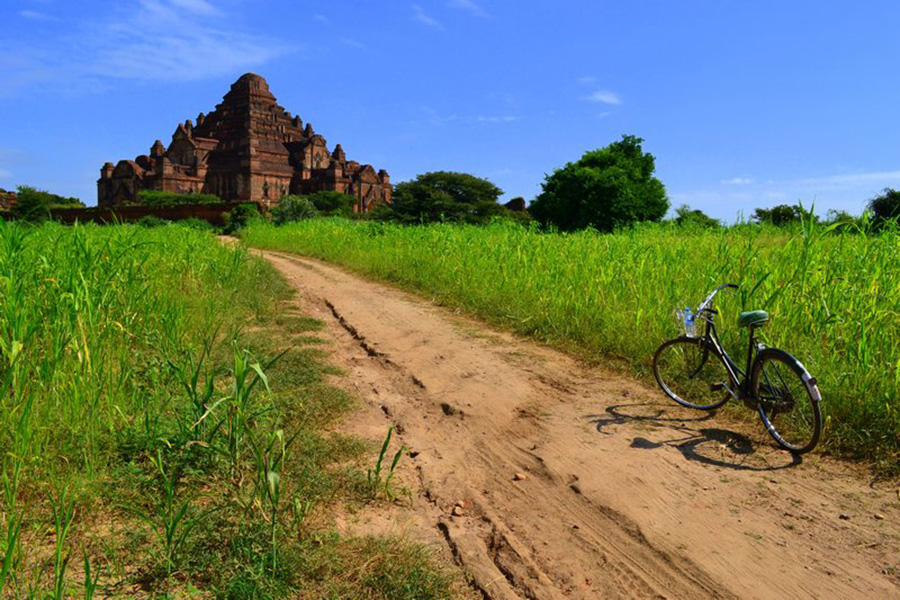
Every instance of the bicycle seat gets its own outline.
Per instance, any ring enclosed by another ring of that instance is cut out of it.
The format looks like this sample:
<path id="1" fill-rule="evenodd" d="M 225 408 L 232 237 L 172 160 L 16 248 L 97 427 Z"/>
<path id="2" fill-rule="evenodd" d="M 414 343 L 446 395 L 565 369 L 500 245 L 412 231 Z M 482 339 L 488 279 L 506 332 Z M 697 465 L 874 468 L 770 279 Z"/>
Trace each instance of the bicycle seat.
<path id="1" fill-rule="evenodd" d="M 750 327 L 761 326 L 769 320 L 769 315 L 766 311 L 760 310 L 752 311 L 742 312 L 739 314 L 738 323 L 740 327 Z"/>

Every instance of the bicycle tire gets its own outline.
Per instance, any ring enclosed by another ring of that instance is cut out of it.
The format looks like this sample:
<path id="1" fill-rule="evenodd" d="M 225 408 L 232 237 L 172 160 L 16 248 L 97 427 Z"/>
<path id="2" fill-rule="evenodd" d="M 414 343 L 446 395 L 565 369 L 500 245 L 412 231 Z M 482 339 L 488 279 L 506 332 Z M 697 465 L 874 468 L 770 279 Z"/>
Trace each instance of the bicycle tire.
<path id="1" fill-rule="evenodd" d="M 821 397 L 816 381 L 799 361 L 787 352 L 772 347 L 761 351 L 754 361 L 751 378 L 751 392 L 758 405 L 759 414 L 767 430 L 779 445 L 795 454 L 804 454 L 815 448 L 819 441 L 822 430 L 822 419 L 819 404 Z"/>
<path id="2" fill-rule="evenodd" d="M 653 360 L 653 370 L 656 381 L 667 396 L 682 406 L 700 410 L 713 410 L 725 404 L 732 396 L 728 389 L 736 388 L 722 358 L 713 346 L 703 338 L 695 338 L 682 336 L 664 342 L 655 352 Z"/>

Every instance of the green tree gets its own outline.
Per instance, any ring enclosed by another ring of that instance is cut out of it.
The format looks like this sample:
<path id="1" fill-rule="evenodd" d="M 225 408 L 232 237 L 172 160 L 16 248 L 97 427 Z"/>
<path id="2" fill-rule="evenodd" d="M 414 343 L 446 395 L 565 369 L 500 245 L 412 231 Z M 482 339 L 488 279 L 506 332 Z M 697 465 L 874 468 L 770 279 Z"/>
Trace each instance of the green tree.
<path id="1" fill-rule="evenodd" d="M 13 214 L 22 220 L 33 221 L 40 221 L 49 218 L 51 208 L 64 207 L 82 207 L 86 206 L 77 198 L 71 197 L 65 197 L 29 186 L 23 185 L 17 187 L 17 203 L 13 209 Z"/>
<path id="2" fill-rule="evenodd" d="M 330 216 L 350 216 L 353 211 L 353 206 L 357 200 L 353 197 L 336 191 L 319 191 L 303 196 L 310 201 L 319 214 Z"/>
<path id="3" fill-rule="evenodd" d="M 686 204 L 676 208 L 676 213 L 675 222 L 681 226 L 692 227 L 717 228 L 721 226 L 720 221 L 705 214 L 702 210 L 696 209 L 692 209 Z"/>
<path id="4" fill-rule="evenodd" d="M 591 226 L 602 231 L 610 231 L 619 226 L 628 225 L 638 221 L 660 221 L 670 208 L 664 185 L 654 176 L 655 160 L 652 154 L 643 152 L 641 145 L 643 138 L 623 134 L 622 139 L 603 148 L 587 152 L 576 162 L 567 164 L 546 177 L 541 192 L 529 206 L 529 213 L 542 224 L 552 224 L 564 231 L 580 229 Z"/>
<path id="5" fill-rule="evenodd" d="M 287 195 L 281 198 L 278 204 L 271 209 L 271 211 L 275 224 L 280 225 L 280 224 L 313 218 L 319 215 L 316 205 L 311 200 L 310 196 Z"/>
<path id="6" fill-rule="evenodd" d="M 777 226 L 784 226 L 793 223 L 798 222 L 803 219 L 815 218 L 813 214 L 804 208 L 800 204 L 790 205 L 783 204 L 768 208 L 756 208 L 752 218 L 759 223 L 766 223 Z"/>
<path id="7" fill-rule="evenodd" d="M 873 198 L 869 201 L 869 207 L 875 219 L 881 220 L 894 219 L 900 217 L 900 191 L 889 188 L 885 188 L 880 195 Z"/>
<path id="8" fill-rule="evenodd" d="M 502 214 L 504 208 L 496 202 L 503 191 L 488 180 L 464 173 L 438 171 L 419 175 L 415 180 L 401 183 L 395 186 L 393 194 L 393 205 L 390 210 L 384 209 L 378 212 L 380 216 L 410 223 L 450 221 L 454 222 L 485 223 L 493 216 Z"/>

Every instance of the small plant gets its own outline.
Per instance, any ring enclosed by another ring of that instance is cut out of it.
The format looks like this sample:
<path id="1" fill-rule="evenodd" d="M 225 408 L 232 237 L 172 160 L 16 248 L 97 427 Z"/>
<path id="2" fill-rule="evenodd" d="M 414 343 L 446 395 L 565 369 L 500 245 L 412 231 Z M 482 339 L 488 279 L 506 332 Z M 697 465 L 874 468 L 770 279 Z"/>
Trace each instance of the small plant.
<path id="1" fill-rule="evenodd" d="M 84 580 L 83 584 L 85 600 L 92 600 L 97 590 L 101 570 L 98 568 L 95 574 L 92 577 L 91 565 L 87 553 L 84 553 Z"/>
<path id="2" fill-rule="evenodd" d="M 55 600 L 60 600 L 66 597 L 66 589 L 65 576 L 71 554 L 65 550 L 66 539 L 72 524 L 75 506 L 69 498 L 68 489 L 64 489 L 58 499 L 54 499 L 51 494 L 50 498 L 55 536 L 54 569 L 54 580 L 53 591 L 49 596 Z"/>
<path id="3" fill-rule="evenodd" d="M 156 469 L 161 483 L 163 496 L 162 501 L 156 506 L 154 512 L 149 515 L 136 508 L 125 507 L 127 511 L 146 523 L 157 537 L 162 547 L 162 553 L 151 552 L 152 556 L 165 566 L 167 575 L 171 575 L 178 566 L 181 552 L 192 530 L 206 517 L 216 509 L 211 509 L 195 517 L 191 515 L 191 503 L 189 499 L 182 501 L 177 500 L 177 476 L 166 472 L 161 454 L 158 450 L 156 457 L 150 457 L 151 462 Z"/>
<path id="4" fill-rule="evenodd" d="M 367 469 L 367 481 L 369 494 L 373 499 L 377 499 L 382 493 L 388 499 L 392 501 L 396 499 L 397 495 L 392 486 L 392 480 L 397 464 L 404 453 L 409 452 L 406 447 L 402 446 L 395 454 L 389 468 L 385 475 L 383 466 L 384 460 L 389 446 L 394 427 L 390 426 L 382 446 L 374 469 Z"/>

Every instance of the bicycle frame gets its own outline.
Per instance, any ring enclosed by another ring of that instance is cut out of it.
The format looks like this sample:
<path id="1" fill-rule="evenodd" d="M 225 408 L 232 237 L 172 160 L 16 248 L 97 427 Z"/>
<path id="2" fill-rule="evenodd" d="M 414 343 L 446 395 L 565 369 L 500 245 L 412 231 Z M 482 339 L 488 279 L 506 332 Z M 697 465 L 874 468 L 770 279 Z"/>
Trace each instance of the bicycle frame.
<path id="1" fill-rule="evenodd" d="M 738 289 L 736 284 L 725 284 L 712 291 L 698 308 L 697 314 L 706 324 L 706 329 L 702 338 L 712 347 L 715 352 L 723 361 L 732 381 L 736 382 L 738 386 L 737 393 L 725 387 L 731 396 L 739 400 L 748 400 L 752 398 L 749 388 L 750 384 L 749 375 L 757 355 L 765 346 L 760 343 L 756 343 L 755 327 L 750 326 L 745 369 L 741 369 L 726 351 L 720 340 L 715 326 L 714 317 L 718 312 L 711 307 L 714 298 L 718 292 L 724 289 Z"/>
<path id="2" fill-rule="evenodd" d="M 742 400 L 751 398 L 749 387 L 750 383 L 748 375 L 751 371 L 753 363 L 759 351 L 763 348 L 762 344 L 756 344 L 755 328 L 750 327 L 745 370 L 740 368 L 727 352 L 721 342 L 716 329 L 715 324 L 711 318 L 704 318 L 706 325 L 706 329 L 702 338 L 712 347 L 715 352 L 723 361 L 731 379 L 739 385 L 736 391 L 725 388 L 735 399 Z"/>

